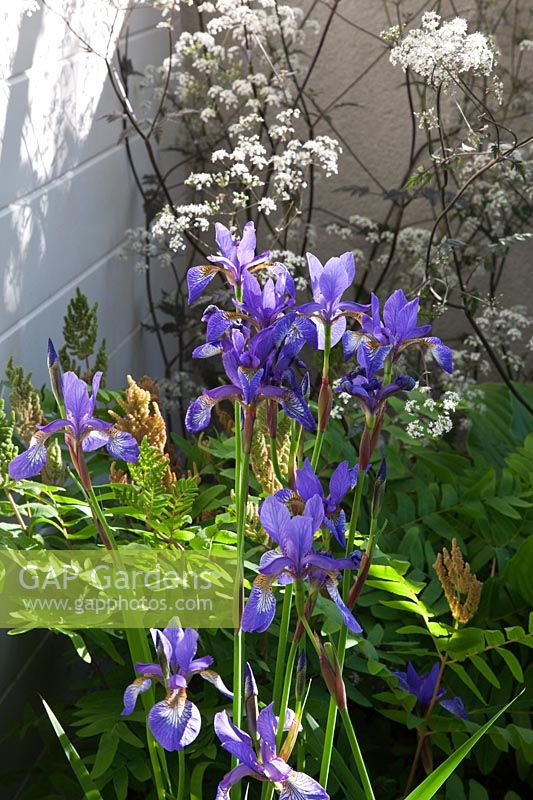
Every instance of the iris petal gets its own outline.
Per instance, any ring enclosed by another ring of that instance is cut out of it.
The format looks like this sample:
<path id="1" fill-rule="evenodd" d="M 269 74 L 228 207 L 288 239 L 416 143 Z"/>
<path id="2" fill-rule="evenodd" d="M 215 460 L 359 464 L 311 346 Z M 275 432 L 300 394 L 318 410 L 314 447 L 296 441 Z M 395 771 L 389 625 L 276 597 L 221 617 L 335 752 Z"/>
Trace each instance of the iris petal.
<path id="1" fill-rule="evenodd" d="M 207 428 L 210 422 L 213 407 L 215 402 L 203 394 L 190 404 L 186 413 L 185 422 L 185 426 L 189 432 L 196 433 Z"/>
<path id="2" fill-rule="evenodd" d="M 256 773 L 243 764 L 240 764 L 228 772 L 219 783 L 215 800 L 228 800 L 230 789 L 244 777 L 256 775 Z"/>
<path id="3" fill-rule="evenodd" d="M 362 633 L 362 628 L 349 609 L 344 603 L 338 590 L 337 583 L 331 579 L 326 580 L 326 586 L 328 593 L 340 612 L 344 623 L 349 630 L 356 634 Z"/>
<path id="4" fill-rule="evenodd" d="M 213 685 L 223 694 L 229 698 L 233 700 L 233 693 L 225 685 L 222 679 L 219 674 L 212 670 L 207 669 L 205 670 L 201 670 L 199 674 L 203 679 L 207 681 Z"/>
<path id="5" fill-rule="evenodd" d="M 186 699 L 185 691 L 182 689 L 156 704 L 151 710 L 148 717 L 148 725 L 154 737 L 164 749 L 170 752 L 182 749 L 193 742 L 198 736 L 201 726 L 201 719 L 199 710 L 192 702 Z"/>
<path id="6" fill-rule="evenodd" d="M 429 348 L 434 358 L 442 369 L 451 374 L 453 371 L 453 361 L 451 349 L 442 343 L 440 339 L 436 337 L 426 337 L 420 341 L 430 347 Z"/>
<path id="7" fill-rule="evenodd" d="M 295 475 L 295 487 L 296 491 L 302 500 L 306 501 L 315 495 L 323 496 L 323 489 L 320 481 L 314 471 L 308 458 L 306 458 L 301 469 L 297 469 Z"/>
<path id="8" fill-rule="evenodd" d="M 241 761 L 250 769 L 261 775 L 261 767 L 255 753 L 250 736 L 235 726 L 226 710 L 215 714 L 214 723 L 215 732 L 220 741 L 223 748 Z"/>
<path id="9" fill-rule="evenodd" d="M 289 418 L 293 419 L 300 423 L 306 430 L 313 432 L 316 428 L 316 423 L 306 402 L 300 390 L 287 390 L 282 400 L 281 404 L 283 409 Z"/>
<path id="10" fill-rule="evenodd" d="M 203 266 L 193 267 L 187 271 L 187 279 L 189 294 L 188 302 L 191 304 L 200 296 L 219 270 L 219 268 L 208 265 L 201 265 Z"/>
<path id="11" fill-rule="evenodd" d="M 115 458 L 121 459 L 130 463 L 137 463 L 139 459 L 139 446 L 135 438 L 128 432 L 118 430 L 114 427 L 108 431 L 107 449 L 110 454 Z"/>
<path id="12" fill-rule="evenodd" d="M 129 716 L 134 710 L 138 696 L 148 690 L 151 686 L 152 682 L 150 678 L 145 677 L 141 677 L 134 680 L 133 683 L 128 686 L 124 692 L 123 699 L 124 707 L 121 713 L 122 716 Z"/>
<path id="13" fill-rule="evenodd" d="M 36 475 L 42 470 L 46 463 L 47 459 L 47 453 L 45 443 L 47 436 L 43 437 L 33 437 L 32 439 L 35 443 L 30 445 L 28 449 L 13 459 L 9 465 L 9 475 L 12 480 L 20 480 L 32 477 Z"/>
<path id="14" fill-rule="evenodd" d="M 255 580 L 242 616 L 241 626 L 243 631 L 248 632 L 256 632 L 261 633 L 267 630 L 274 618 L 276 609 L 276 600 L 272 590 L 272 583 L 273 579 L 269 576 L 259 575 Z"/>
<path id="15" fill-rule="evenodd" d="M 325 789 L 316 781 L 305 773 L 292 771 L 289 776 L 288 780 L 282 784 L 282 790 L 278 800 L 329 800 L 329 796 Z"/>
<path id="16" fill-rule="evenodd" d="M 464 719 L 468 719 L 468 714 L 465 707 L 463 702 L 460 697 L 457 696 L 451 699 L 440 700 L 440 705 L 454 715 Z"/>

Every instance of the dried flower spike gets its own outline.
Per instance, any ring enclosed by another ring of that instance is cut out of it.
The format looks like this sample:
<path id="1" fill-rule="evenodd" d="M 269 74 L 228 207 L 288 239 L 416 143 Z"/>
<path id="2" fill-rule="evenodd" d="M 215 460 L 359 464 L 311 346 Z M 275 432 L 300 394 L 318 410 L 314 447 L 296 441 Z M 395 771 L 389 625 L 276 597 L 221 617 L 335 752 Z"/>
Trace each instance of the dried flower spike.
<path id="1" fill-rule="evenodd" d="M 165 482 L 169 489 L 176 481 L 176 477 L 171 468 L 169 457 L 166 451 L 167 440 L 166 425 L 154 396 L 155 388 L 146 376 L 142 382 L 145 388 L 128 375 L 128 386 L 125 393 L 125 398 L 119 398 L 118 403 L 126 414 L 122 417 L 114 411 L 108 412 L 115 420 L 116 429 L 131 434 L 140 445 L 145 436 L 151 445 L 157 448 L 165 459 L 169 461 Z M 124 474 L 115 469 L 112 478 L 113 482 L 124 482 Z"/>
<path id="2" fill-rule="evenodd" d="M 452 541 L 451 553 L 445 548 L 437 556 L 434 567 L 444 592 L 453 617 L 459 624 L 466 624 L 474 617 L 479 606 L 482 584 L 472 572 L 469 564 L 465 561 L 455 538 Z"/>

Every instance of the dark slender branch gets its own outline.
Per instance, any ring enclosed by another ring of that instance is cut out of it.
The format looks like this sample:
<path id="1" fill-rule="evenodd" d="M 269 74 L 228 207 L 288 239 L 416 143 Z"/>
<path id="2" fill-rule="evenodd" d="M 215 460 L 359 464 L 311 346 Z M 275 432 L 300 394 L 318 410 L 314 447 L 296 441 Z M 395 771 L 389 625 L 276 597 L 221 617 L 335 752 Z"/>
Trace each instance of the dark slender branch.
<path id="1" fill-rule="evenodd" d="M 330 27 L 336 14 L 340 0 L 334 0 L 333 4 L 330 8 L 330 12 L 327 19 L 318 45 L 305 77 L 301 85 L 297 96 L 295 100 L 294 104 L 297 105 L 302 95 L 313 72 L 322 50 Z"/>

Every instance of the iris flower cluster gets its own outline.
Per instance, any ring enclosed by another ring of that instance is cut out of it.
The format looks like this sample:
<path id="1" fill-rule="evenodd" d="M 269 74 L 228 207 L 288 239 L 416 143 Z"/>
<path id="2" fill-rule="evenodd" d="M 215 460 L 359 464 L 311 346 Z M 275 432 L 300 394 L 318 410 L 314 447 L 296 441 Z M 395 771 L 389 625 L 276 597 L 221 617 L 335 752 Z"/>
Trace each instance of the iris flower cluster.
<path id="1" fill-rule="evenodd" d="M 242 406 L 242 451 L 250 452 L 257 406 L 264 401 L 271 440 L 275 442 L 278 407 L 306 431 L 317 432 L 312 462 L 307 458 L 289 476 L 289 485 L 263 501 L 258 517 L 273 545 L 260 559 L 257 575 L 242 614 L 241 627 L 244 632 L 264 632 L 272 625 L 276 611 L 275 585 L 295 584 L 299 619 L 305 590 L 308 596 L 305 617 L 320 593 L 335 603 L 345 627 L 357 635 L 363 630 L 352 613 L 349 593 L 347 606 L 338 588 L 344 570 L 359 571 L 355 585 L 360 590 L 361 573 L 367 574 L 371 555 L 347 552 L 346 519 L 342 504 L 368 466 L 377 443 L 388 400 L 395 395 L 412 390 L 416 379 L 397 370 L 405 351 L 415 348 L 431 354 L 444 371 L 452 372 L 451 350 L 431 334 L 431 325 L 418 323 L 419 299 L 408 300 L 400 289 L 392 294 L 382 307 L 374 294 L 368 306 L 344 299 L 356 276 L 353 255 L 347 252 L 322 264 L 315 255 L 307 254 L 313 301 L 297 305 L 294 281 L 283 264 L 272 263 L 270 253 L 255 254 L 255 229 L 248 223 L 239 242 L 221 223 L 215 227 L 219 253 L 209 258 L 210 264 L 190 269 L 188 274 L 189 302 L 195 302 L 217 273 L 224 277 L 233 291 L 232 309 L 210 305 L 203 311 L 207 339 L 193 351 L 193 358 L 220 356 L 229 382 L 203 392 L 189 407 L 185 425 L 190 432 L 198 432 L 208 427 L 214 405 L 226 399 Z M 215 730 L 224 748 L 240 761 L 220 782 L 217 800 L 225 800 L 232 786 L 246 776 L 273 783 L 283 799 L 320 800 L 328 795 L 310 776 L 293 772 L 286 762 L 287 753 L 279 755 L 275 740 L 278 723 L 271 704 L 256 715 L 248 735 L 235 725 L 225 710 L 215 716 Z M 330 417 L 335 391 L 349 393 L 364 413 L 364 425 L 357 466 L 343 461 L 333 471 L 326 491 L 316 471 L 321 442 Z M 307 367 L 300 355 L 305 344 L 324 353 L 317 425 L 308 404 L 310 382 Z M 397 674 L 401 687 L 416 694 L 422 709 L 434 675 L 418 677 L 410 665 L 405 676 Z M 353 368 L 337 381 L 333 392 L 330 383 L 330 351 L 341 342 L 345 361 L 356 359 Z M 441 690 L 435 699 L 454 713 L 461 711 L 459 698 L 447 702 Z M 344 558 L 329 552 L 329 544 L 344 549 Z M 269 268 L 269 276 L 260 283 L 256 272 Z M 254 680 L 248 667 L 247 682 Z"/>
<path id="2" fill-rule="evenodd" d="M 338 589 L 338 577 L 344 569 L 356 570 L 360 562 L 359 554 L 355 553 L 349 558 L 335 558 L 326 552 L 316 552 L 314 548 L 315 533 L 319 530 L 325 519 L 324 502 L 320 494 L 314 494 L 305 504 L 302 515 L 291 516 L 285 504 L 275 497 L 268 497 L 262 505 L 260 512 L 261 525 L 279 548 L 263 553 L 259 565 L 259 574 L 255 581 L 242 618 L 242 629 L 248 632 L 265 632 L 275 617 L 276 602 L 272 583 L 287 584 L 295 581 L 307 583 L 311 594 L 323 589 L 336 605 L 346 626 L 354 633 L 361 633 L 362 628 L 344 603 Z"/>
<path id="3" fill-rule="evenodd" d="M 210 668 L 213 662 L 212 656 L 195 657 L 199 639 L 197 630 L 167 627 L 163 631 L 151 629 L 152 640 L 158 657 L 158 663 L 135 663 L 135 671 L 139 675 L 125 690 L 123 699 L 124 707 L 121 715 L 128 716 L 134 711 L 138 696 L 150 689 L 154 680 L 162 685 L 166 691 L 166 698 L 153 706 L 148 715 L 148 725 L 154 737 L 164 749 L 171 752 L 182 749 L 193 742 L 197 737 L 201 728 L 201 718 L 199 708 L 187 698 L 187 688 L 192 678 L 197 675 L 216 686 L 223 695 L 232 698 L 233 694 L 227 689 L 219 675 Z"/>
<path id="4" fill-rule="evenodd" d="M 287 762 L 294 744 L 300 722 L 289 708 L 284 721 L 284 729 L 288 734 L 278 753 L 277 740 L 276 742 L 279 720 L 274 711 L 272 702 L 259 712 L 257 705 L 257 687 L 251 667 L 247 663 L 245 673 L 245 695 L 253 702 L 248 702 L 246 708 L 249 734 L 236 727 L 225 710 L 217 713 L 214 721 L 215 731 L 224 749 L 238 759 L 240 763 L 226 774 L 219 784 L 215 800 L 227 800 L 232 786 L 244 778 L 250 777 L 260 781 L 273 783 L 279 790 L 279 800 L 329 800 L 329 796 L 323 787 L 307 774 L 293 770 Z"/>
<path id="5" fill-rule="evenodd" d="M 314 431 L 315 423 L 307 403 L 308 376 L 305 370 L 299 375 L 299 368 L 304 366 L 297 356 L 307 341 L 316 342 L 316 329 L 309 320 L 289 310 L 295 303 L 295 289 L 293 280 L 284 266 L 276 265 L 273 269 L 273 277 L 269 277 L 262 288 L 251 270 L 270 266 L 267 253 L 255 257 L 255 234 L 252 223 L 248 223 L 240 243 L 235 242 L 225 227 L 217 224 L 217 241 L 222 252 L 214 258 L 223 265 L 216 271 L 221 271 L 236 291 L 233 310 L 227 311 L 210 304 L 204 312 L 203 319 L 206 323 L 206 342 L 193 351 L 193 358 L 206 358 L 220 354 L 229 383 L 206 391 L 190 404 L 186 417 L 186 427 L 191 432 L 199 432 L 208 426 L 214 405 L 223 400 L 238 401 L 245 413 L 244 448 L 249 450 L 257 405 L 266 401 L 271 406 L 280 405 L 286 414 L 300 423 L 306 430 Z M 189 270 L 189 303 L 195 300 L 207 284 L 197 278 L 201 269 L 212 278 L 212 268 L 196 267 Z"/>
<path id="6" fill-rule="evenodd" d="M 72 371 L 61 374 L 57 354 L 50 339 L 48 345 L 48 365 L 51 377 L 52 387 L 60 408 L 64 416 L 42 426 L 38 426 L 32 437 L 27 449 L 10 462 L 9 473 L 13 481 L 34 477 L 43 469 L 47 461 L 46 443 L 51 436 L 59 433 L 63 434 L 76 470 L 84 485 L 88 486 L 88 477 L 83 454 L 105 447 L 111 456 L 132 463 L 137 463 L 139 455 L 139 447 L 134 437 L 129 433 L 119 430 L 114 424 L 95 417 L 96 401 L 103 372 L 96 372 L 92 381 L 92 390 L 90 396 L 87 384 Z"/>
<path id="7" fill-rule="evenodd" d="M 229 383 L 207 390 L 189 406 L 185 425 L 190 432 L 199 432 L 209 425 L 213 406 L 223 400 L 238 401 L 243 408 L 245 421 L 244 447 L 249 449 L 257 405 L 266 401 L 270 410 L 268 419 L 273 420 L 277 406 L 308 431 L 316 431 L 316 424 L 308 405 L 309 377 L 300 353 L 305 344 L 325 352 L 325 363 L 329 363 L 329 351 L 341 341 L 345 360 L 356 359 L 358 365 L 337 382 L 334 391 L 351 394 L 365 415 L 366 428 L 361 445 L 360 465 L 366 469 L 378 437 L 388 399 L 393 395 L 412 390 L 416 379 L 397 372 L 398 361 L 406 351 L 415 347 L 430 353 L 445 371 L 452 372 L 452 351 L 438 338 L 431 335 L 431 324 L 418 325 L 419 299 L 408 300 L 402 290 L 395 291 L 384 303 L 382 314 L 379 299 L 372 293 L 370 306 L 343 299 L 355 278 L 355 265 L 352 253 L 330 258 L 324 265 L 312 254 L 307 255 L 313 301 L 296 306 L 295 285 L 283 264 L 272 264 L 269 251 L 255 255 L 256 238 L 253 223 L 247 223 L 240 241 L 233 238 L 229 230 L 219 223 L 216 227 L 216 240 L 221 252 L 208 258 L 213 264 L 190 268 L 188 275 L 189 303 L 195 302 L 216 274 L 221 273 L 234 290 L 233 309 L 227 310 L 210 304 L 202 315 L 206 325 L 206 342 L 193 351 L 193 358 L 205 358 L 220 354 Z M 328 374 L 323 374 L 319 403 L 319 431 L 327 426 L 332 400 Z M 272 273 L 262 287 L 254 273 L 268 267 Z M 348 319 L 357 324 L 357 330 L 347 330 Z M 343 534 L 332 531 L 341 543 Z M 275 422 L 270 433 L 275 436 Z"/>

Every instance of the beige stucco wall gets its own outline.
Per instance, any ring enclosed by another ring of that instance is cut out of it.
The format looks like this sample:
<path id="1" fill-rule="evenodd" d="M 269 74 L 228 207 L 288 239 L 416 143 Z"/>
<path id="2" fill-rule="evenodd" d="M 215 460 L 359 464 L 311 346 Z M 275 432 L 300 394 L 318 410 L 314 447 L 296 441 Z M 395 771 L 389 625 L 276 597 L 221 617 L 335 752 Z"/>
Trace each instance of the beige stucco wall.
<path id="1" fill-rule="evenodd" d="M 339 176 L 320 183 L 317 205 L 343 217 L 356 214 L 381 220 L 390 206 L 383 198 L 383 190 L 398 189 L 405 174 L 410 143 L 411 120 L 401 68 L 390 64 L 387 51 L 378 39 L 380 32 L 396 22 L 395 3 L 383 3 L 378 0 L 340 0 L 337 15 L 332 22 L 326 45 L 318 61 L 311 88 L 322 106 L 327 104 L 354 80 L 360 78 L 341 100 L 347 104 L 331 113 L 334 124 L 356 156 L 368 169 L 370 174 L 345 151 L 341 159 Z M 531 275 L 533 248 L 530 243 L 515 246 L 511 268 L 501 286 L 503 301 L 508 304 L 533 304 L 533 282 Z M 526 32 L 533 39 L 533 7 L 526 1 L 522 3 L 521 29 L 513 34 L 511 12 L 515 5 L 498 0 L 491 4 L 495 13 L 507 10 L 501 19 L 496 34 L 496 42 L 501 52 L 502 74 L 509 64 L 511 37 Z M 458 0 L 452 4 L 443 0 L 441 12 L 446 18 L 455 13 L 470 19 L 476 6 L 472 0 Z M 304 9 L 315 6 L 313 14 L 319 19 L 323 28 L 334 0 L 317 3 L 297 3 Z M 429 217 L 429 204 L 424 201 L 416 201 L 406 217 L 413 222 Z M 521 135 L 533 134 L 533 106 L 531 111 L 516 121 L 516 130 Z M 435 5 L 401 1 L 402 14 L 414 9 L 418 20 L 425 9 Z M 339 190 L 349 185 L 369 187 L 369 193 L 362 197 L 352 196 Z M 533 52 L 524 54 L 524 73 L 533 81 Z M 331 237 L 319 238 L 318 249 L 328 250 L 332 247 Z M 316 219 L 319 226 L 331 221 L 331 214 L 318 213 Z M 445 323 L 457 330 L 457 319 L 450 314 Z M 397 272 L 392 277 L 397 285 L 402 285 L 402 274 Z M 419 131 L 417 144 L 422 143 L 423 132 Z M 387 18 L 385 9 L 389 10 L 391 17 Z"/>

